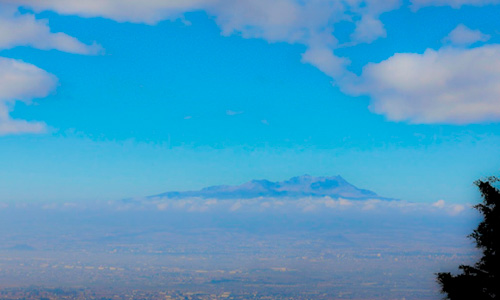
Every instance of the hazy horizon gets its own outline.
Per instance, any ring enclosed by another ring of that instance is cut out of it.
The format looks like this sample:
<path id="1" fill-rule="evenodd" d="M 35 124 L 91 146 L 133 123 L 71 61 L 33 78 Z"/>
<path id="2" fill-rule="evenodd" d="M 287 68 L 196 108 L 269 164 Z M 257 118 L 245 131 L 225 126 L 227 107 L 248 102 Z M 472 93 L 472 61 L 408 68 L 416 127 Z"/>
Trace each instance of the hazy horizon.
<path id="1" fill-rule="evenodd" d="M 499 174 L 500 140 L 500 0 L 59 0 L 0 0 L 0 299 L 161 299 L 178 298 L 207 299 L 441 299 L 434 273 L 453 271 L 459 265 L 476 260 L 478 253 L 467 236 L 480 219 L 472 206 L 482 201 L 474 181 Z"/>

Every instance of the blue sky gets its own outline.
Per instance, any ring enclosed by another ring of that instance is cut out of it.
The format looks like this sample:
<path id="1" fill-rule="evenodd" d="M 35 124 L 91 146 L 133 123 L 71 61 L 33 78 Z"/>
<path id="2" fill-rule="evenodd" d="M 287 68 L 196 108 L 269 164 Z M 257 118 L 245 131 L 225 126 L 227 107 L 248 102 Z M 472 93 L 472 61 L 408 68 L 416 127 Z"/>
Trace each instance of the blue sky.
<path id="1" fill-rule="evenodd" d="M 319 0 L 306 2 L 293 0 L 259 1 L 202 0 L 192 1 L 104 1 L 0 1 L 0 201 L 28 201 L 107 200 L 155 194 L 169 190 L 195 189 L 214 184 L 236 184 L 256 178 L 280 180 L 297 175 L 341 175 L 355 185 L 372 190 L 384 196 L 420 202 L 444 201 L 463 203 L 479 199 L 471 182 L 483 176 L 497 175 L 500 150 L 500 39 L 499 29 L 500 1 L 464 0 L 362 1 Z"/>

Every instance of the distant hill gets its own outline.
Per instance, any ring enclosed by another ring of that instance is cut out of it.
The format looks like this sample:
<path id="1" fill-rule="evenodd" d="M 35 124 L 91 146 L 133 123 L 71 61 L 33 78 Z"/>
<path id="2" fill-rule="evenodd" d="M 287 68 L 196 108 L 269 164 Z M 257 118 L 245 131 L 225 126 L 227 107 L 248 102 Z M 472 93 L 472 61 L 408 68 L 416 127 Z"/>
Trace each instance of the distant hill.
<path id="1" fill-rule="evenodd" d="M 20 251 L 32 251 L 36 250 L 35 248 L 29 245 L 25 244 L 18 244 L 11 247 L 6 248 L 7 250 Z"/>
<path id="2" fill-rule="evenodd" d="M 262 197 L 283 198 L 320 197 L 328 196 L 332 198 L 344 198 L 353 200 L 376 199 L 381 199 L 390 200 L 390 199 L 378 196 L 376 193 L 365 189 L 360 189 L 348 182 L 340 176 L 320 177 L 315 177 L 307 175 L 294 177 L 284 181 L 274 182 L 267 180 L 253 180 L 243 184 L 234 186 L 222 185 L 208 187 L 197 191 L 167 192 L 147 197 L 148 198 L 161 198 L 178 199 L 195 197 L 200 198 L 231 199 L 249 199 Z"/>

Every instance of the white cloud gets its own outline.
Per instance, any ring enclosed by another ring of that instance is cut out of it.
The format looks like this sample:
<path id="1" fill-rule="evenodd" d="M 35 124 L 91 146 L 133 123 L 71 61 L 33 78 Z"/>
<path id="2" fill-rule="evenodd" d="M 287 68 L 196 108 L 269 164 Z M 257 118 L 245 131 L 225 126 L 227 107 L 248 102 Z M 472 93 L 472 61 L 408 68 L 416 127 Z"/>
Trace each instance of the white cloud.
<path id="1" fill-rule="evenodd" d="M 492 4 L 499 4 L 500 0 L 411 0 L 413 7 L 417 9 L 421 7 L 430 6 L 450 6 L 454 8 L 459 8 L 465 5 L 482 6 Z"/>
<path id="2" fill-rule="evenodd" d="M 339 199 L 335 200 L 329 197 L 325 197 L 324 204 L 325 207 L 332 208 L 344 208 L 353 205 L 353 202 L 347 199 L 341 198 L 337 198 Z"/>
<path id="3" fill-rule="evenodd" d="M 465 206 L 464 205 L 454 204 L 456 205 L 452 205 L 451 208 L 450 214 L 452 215 L 456 215 L 459 214 L 465 210 Z"/>
<path id="4" fill-rule="evenodd" d="M 173 0 L 166 1 L 160 0 L 146 0 L 142 1 L 128 0 L 48 0 L 44 1 L 30 0 L 8 0 L 11 4 L 24 5 L 39 11 L 50 10 L 67 15 L 77 15 L 85 17 L 103 17 L 122 22 L 129 22 L 153 24 L 163 20 L 170 20 L 180 18 L 184 13 L 202 10 L 215 17 L 224 34 L 239 33 L 246 37 L 261 38 L 271 41 L 285 41 L 289 42 L 302 41 L 309 39 L 318 32 L 331 30 L 329 22 L 333 18 L 342 18 L 342 13 L 345 9 L 344 1 L 334 0 L 317 0 L 302 2 L 294 0 L 275 0 L 271 1 L 263 0 Z M 360 5 L 359 2 L 352 5 Z"/>
<path id="5" fill-rule="evenodd" d="M 36 0 L 5 0 L 3 1 L 15 5 L 23 5 L 32 8 L 36 11 L 52 10 L 65 15 L 78 15 L 84 17 L 102 17 L 115 20 L 119 22 L 128 22 L 154 24 L 163 20 L 177 18 L 186 12 L 200 9 L 209 3 L 216 1 L 206 0 L 144 0 L 140 1 L 134 0 L 87 0 L 83 1 L 79 0 L 46 0 L 42 1 Z"/>
<path id="6" fill-rule="evenodd" d="M 240 201 L 238 201 L 232 205 L 229 210 L 232 212 L 235 211 L 239 210 L 242 206 L 242 205 Z"/>
<path id="7" fill-rule="evenodd" d="M 354 22 L 355 28 L 351 40 L 342 46 L 371 42 L 387 35 L 384 26 L 379 18 L 381 14 L 399 8 L 402 0 L 312 0 L 308 1 L 292 0 L 165 0 L 89 0 L 85 1 L 73 0 L 3 0 L 15 6 L 23 5 L 37 12 L 49 10 L 66 15 L 76 15 L 84 17 L 104 17 L 120 22 L 155 24 L 164 20 L 182 19 L 186 12 L 203 11 L 213 18 L 220 28 L 223 35 L 237 34 L 245 38 L 257 38 L 272 42 L 282 42 L 305 45 L 302 61 L 316 67 L 329 76 L 346 92 L 357 95 L 364 94 L 371 96 L 372 100 L 370 110 L 384 115 L 390 120 L 417 123 L 448 123 L 459 124 L 476 123 L 500 120 L 500 67 L 499 49 L 496 45 L 472 49 L 462 49 L 444 48 L 438 51 L 428 50 L 422 54 L 396 54 L 383 62 L 367 65 L 359 78 L 347 71 L 350 59 L 334 54 L 340 46 L 333 30 L 336 24 L 342 21 Z M 480 32 L 471 30 L 462 25 L 457 28 L 444 40 L 454 45 L 466 45 L 485 40 L 489 37 Z M 500 3 L 500 0 L 412 0 L 413 7 L 433 5 L 447 5 L 458 8 L 463 5 L 481 5 Z M 40 22 L 33 19 L 25 22 Z M 61 33 L 64 37 L 72 38 Z"/>
<path id="8" fill-rule="evenodd" d="M 375 210 L 378 206 L 380 202 L 379 200 L 366 200 L 368 201 L 364 201 L 364 205 L 363 205 L 362 209 L 366 211 L 373 210 Z"/>
<path id="9" fill-rule="evenodd" d="M 161 211 L 166 210 L 168 207 L 168 203 L 162 202 L 164 203 L 161 203 L 157 204 L 157 209 Z"/>
<path id="10" fill-rule="evenodd" d="M 465 206 L 460 204 L 445 204 L 447 203 L 443 200 L 438 200 L 432 204 L 432 207 L 443 210 L 447 211 L 448 213 L 449 214 L 454 216 L 459 214 L 465 210 Z"/>
<path id="11" fill-rule="evenodd" d="M 23 120 L 17 120 L 10 117 L 9 112 L 16 101 L 22 101 L 29 104 L 33 98 L 38 98 L 47 96 L 51 91 L 55 89 L 57 82 L 57 78 L 43 70 L 33 65 L 17 60 L 0 57 L 0 135 L 28 133 L 40 133 L 46 130 L 45 124 L 41 122 L 30 122 Z"/>
<path id="12" fill-rule="evenodd" d="M 153 198 L 136 198 L 132 201 L 110 201 L 104 207 L 96 203 L 89 206 L 63 206 L 69 209 L 95 208 L 102 209 L 109 208 L 115 210 L 151 210 L 166 211 L 177 214 L 196 212 L 201 213 L 216 213 L 220 216 L 227 214 L 255 214 L 266 213 L 283 215 L 284 214 L 299 214 L 340 215 L 344 216 L 362 214 L 394 216 L 402 215 L 409 216 L 421 216 L 425 215 L 442 216 L 457 216 L 469 215 L 474 212 L 470 204 L 460 204 L 439 200 L 433 203 L 411 202 L 395 200 L 389 201 L 378 199 L 355 200 L 351 199 L 325 197 L 281 198 L 265 198 L 261 197 L 249 199 L 207 199 L 195 197 L 178 199 L 159 197 Z"/>
<path id="13" fill-rule="evenodd" d="M 339 205 L 342 206 L 351 206 L 352 204 L 352 202 L 346 199 L 340 198 L 339 199 Z"/>
<path id="14" fill-rule="evenodd" d="M 224 35 L 238 34 L 245 38 L 260 38 L 272 42 L 280 42 L 295 43 L 305 45 L 307 50 L 303 57 L 303 61 L 312 64 L 335 79 L 342 75 L 348 60 L 335 56 L 334 51 L 338 46 L 338 42 L 333 33 L 334 24 L 343 21 L 356 22 L 356 29 L 352 37 L 352 44 L 363 42 L 370 42 L 386 34 L 383 25 L 377 17 L 384 12 L 399 8 L 401 0 L 313 0 L 309 1 L 291 0 L 172 0 L 168 1 L 156 0 L 137 1 L 133 0 L 47 0 L 43 1 L 29 0 L 6 0 L 12 4 L 28 6 L 36 11 L 51 10 L 61 14 L 72 15 L 78 15 L 84 17 L 103 17 L 122 22 L 131 22 L 153 24 L 163 20 L 172 20 L 182 18 L 186 12 L 203 11 L 214 18 Z"/>
<path id="15" fill-rule="evenodd" d="M 377 39 L 381 37 L 386 37 L 386 32 L 384 26 L 380 20 L 373 17 L 374 16 L 367 15 L 360 18 L 362 19 L 356 22 L 356 27 L 354 32 L 352 35 L 352 39 L 359 42 L 363 42 L 370 43 Z"/>
<path id="16" fill-rule="evenodd" d="M 370 43 L 381 37 L 386 37 L 386 31 L 383 24 L 379 19 L 380 14 L 399 8 L 401 4 L 402 0 L 374 0 L 368 1 L 350 0 L 348 1 L 361 18 L 355 23 L 356 27 L 351 37 L 353 43 Z"/>
<path id="17" fill-rule="evenodd" d="M 466 46 L 471 45 L 478 42 L 485 42 L 490 39 L 490 36 L 485 34 L 478 30 L 472 30 L 462 24 L 460 24 L 443 39 L 443 42 L 448 43 L 459 46 Z"/>
<path id="18" fill-rule="evenodd" d="M 311 64 L 327 75 L 333 78 L 339 78 L 343 76 L 346 72 L 346 66 L 350 63 L 348 59 L 335 56 L 331 50 L 325 47 L 314 47 L 307 50 L 302 56 L 302 62 Z"/>
<path id="19" fill-rule="evenodd" d="M 441 199 L 442 200 L 439 200 L 433 203 L 432 206 L 438 208 L 444 208 L 445 205 L 445 201 Z"/>
<path id="20" fill-rule="evenodd" d="M 445 123 L 460 124 L 477 123 L 500 120 L 500 45 L 486 45 L 486 46 L 470 49 L 443 48 L 437 51 L 429 49 L 422 54 L 399 53 L 380 63 L 366 65 L 359 80 L 344 85 L 344 89 L 353 94 L 366 94 L 371 96 L 372 100 L 370 108 L 374 112 L 385 115 L 389 120 L 398 121 L 408 121 L 412 123 Z"/>
<path id="21" fill-rule="evenodd" d="M 7 49 L 19 46 L 29 46 L 44 50 L 56 49 L 62 51 L 71 53 L 91 55 L 100 53 L 102 49 L 98 44 L 86 45 L 75 38 L 61 32 L 55 33 L 51 33 L 47 20 L 37 20 L 33 14 L 20 14 L 11 8 L 0 6 L 1 11 L 0 16 L 0 49 Z"/>
<path id="22" fill-rule="evenodd" d="M 8 113 L 5 112 L 4 107 L 0 107 L 0 136 L 4 135 L 21 134 L 25 134 L 30 133 L 35 134 L 42 133 L 46 132 L 46 124 L 43 122 L 30 122 L 23 120 L 17 120 L 9 118 Z"/>
<path id="23" fill-rule="evenodd" d="M 23 120 L 12 119 L 9 114 L 14 105 L 15 101 L 22 101 L 29 104 L 32 98 L 46 97 L 55 87 L 57 79 L 46 72 L 30 64 L 7 58 L 0 58 L 0 135 L 30 133 L 41 133 L 46 131 L 46 125 L 42 122 L 30 122 Z M 10 1 L 1 1 L 0 6 L 0 49 L 8 49 L 20 46 L 28 46 L 43 50 L 55 49 L 61 51 L 79 54 L 92 55 L 100 53 L 102 49 L 98 44 L 87 45 L 73 37 L 61 32 L 55 33 L 51 32 L 47 20 L 37 20 L 33 14 L 26 13 L 21 14 L 15 5 L 5 4 Z"/>
<path id="24" fill-rule="evenodd" d="M 215 199 L 210 199 L 206 201 L 205 202 L 204 204 L 208 206 L 211 205 L 215 205 L 217 204 L 217 200 Z"/>

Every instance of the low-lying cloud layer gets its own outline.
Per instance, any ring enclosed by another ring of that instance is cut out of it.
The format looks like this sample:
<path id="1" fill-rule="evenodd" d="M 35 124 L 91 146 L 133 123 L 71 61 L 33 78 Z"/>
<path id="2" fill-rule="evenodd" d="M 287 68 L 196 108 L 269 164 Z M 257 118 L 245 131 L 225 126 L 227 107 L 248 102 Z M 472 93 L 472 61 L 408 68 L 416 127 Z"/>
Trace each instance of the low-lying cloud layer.
<path id="1" fill-rule="evenodd" d="M 125 212 L 129 211 L 136 212 L 143 211 L 158 212 L 177 215 L 198 213 L 219 215 L 252 214 L 265 216 L 280 215 L 341 215 L 347 217 L 361 214 L 369 216 L 391 215 L 396 216 L 446 216 L 459 217 L 463 215 L 474 215 L 472 205 L 452 203 L 441 200 L 431 203 L 418 203 L 398 200 L 388 201 L 377 199 L 353 200 L 327 197 L 279 198 L 227 199 L 188 198 L 184 199 L 172 199 L 159 197 L 146 199 L 137 198 L 124 201 L 96 202 L 73 202 L 63 203 L 59 202 L 41 203 L 0 203 L 0 210 L 16 209 L 25 210 L 35 209 L 36 211 L 43 210 L 66 211 L 98 211 L 102 212 L 119 211 Z"/>
<path id="2" fill-rule="evenodd" d="M 206 213 L 271 213 L 285 214 L 289 213 L 310 214 L 335 214 L 340 213 L 344 215 L 363 213 L 374 214 L 384 214 L 388 213 L 403 214 L 421 214 L 425 215 L 440 214 L 455 216 L 468 211 L 465 205 L 453 203 L 448 203 L 443 200 L 439 200 L 433 203 L 415 203 L 395 200 L 389 201 L 377 199 L 357 200 L 352 200 L 341 198 L 333 198 L 328 197 L 309 197 L 284 199 L 280 198 L 228 199 L 210 199 L 202 198 L 172 199 L 159 197 L 150 199 L 138 199 L 121 202 L 109 202 L 112 207 L 119 210 L 135 210 L 140 209 L 165 211 L 166 212 L 189 213 L 199 212 Z"/>

